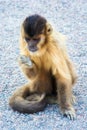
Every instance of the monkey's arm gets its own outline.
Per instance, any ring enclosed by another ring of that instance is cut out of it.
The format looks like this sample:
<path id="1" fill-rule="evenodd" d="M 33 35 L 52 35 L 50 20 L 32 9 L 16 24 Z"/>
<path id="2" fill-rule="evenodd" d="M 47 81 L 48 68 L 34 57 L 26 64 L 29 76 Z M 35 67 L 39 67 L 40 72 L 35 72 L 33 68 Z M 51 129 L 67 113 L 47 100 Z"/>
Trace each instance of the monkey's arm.
<path id="1" fill-rule="evenodd" d="M 74 97 L 73 95 L 72 97 L 72 86 L 70 81 L 68 80 L 63 79 L 59 79 L 58 81 L 57 79 L 57 84 L 58 90 L 57 88 L 58 94 L 58 100 L 60 107 L 60 109 L 62 114 L 70 119 L 73 119 L 71 120 L 75 119 L 76 116 L 75 111 L 72 104 Z"/>
<path id="2" fill-rule="evenodd" d="M 73 64 L 69 58 L 66 59 L 66 60 L 68 67 L 70 71 L 72 81 L 72 85 L 74 85 L 75 84 L 77 79 L 77 75 Z"/>
<path id="3" fill-rule="evenodd" d="M 36 77 L 38 70 L 36 66 L 30 59 L 30 58 L 23 55 L 20 55 L 18 59 L 19 65 L 22 71 L 28 79 L 31 79 Z"/>
<path id="4" fill-rule="evenodd" d="M 65 61 L 64 65 L 62 61 L 60 61 L 60 66 L 57 67 L 59 67 L 58 70 L 56 65 L 56 68 L 55 75 L 57 86 L 58 100 L 59 104 L 62 114 L 69 118 L 73 120 L 74 119 L 76 115 L 75 116 L 75 111 L 72 104 L 71 99 L 72 101 L 72 86 L 75 81 L 75 79 L 72 66 L 70 62 L 68 64 L 65 59 L 64 59 L 60 59 L 64 61 L 65 60 Z"/>
<path id="5" fill-rule="evenodd" d="M 63 45 L 62 45 L 58 43 L 58 45 L 55 41 L 54 46 L 52 45 L 54 44 L 51 44 L 52 48 L 52 51 L 50 48 L 49 54 L 50 52 L 49 58 L 51 55 L 51 58 L 50 58 L 52 61 L 52 72 L 55 77 L 57 85 L 58 100 L 59 104 L 62 114 L 66 116 L 71 119 L 74 119 L 75 117 L 75 111 L 72 105 L 72 101 L 71 103 L 72 97 L 72 86 L 75 81 L 75 77 L 72 64 L 71 63 L 68 56 L 67 55 L 67 51 L 66 53 L 65 46 L 63 49 Z"/>

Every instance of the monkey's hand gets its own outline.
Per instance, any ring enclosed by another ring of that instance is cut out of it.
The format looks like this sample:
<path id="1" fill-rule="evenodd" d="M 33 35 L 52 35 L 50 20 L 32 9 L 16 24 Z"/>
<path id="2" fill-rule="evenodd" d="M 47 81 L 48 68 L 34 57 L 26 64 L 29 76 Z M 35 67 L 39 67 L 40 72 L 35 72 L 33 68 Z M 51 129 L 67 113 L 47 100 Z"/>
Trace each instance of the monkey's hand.
<path id="1" fill-rule="evenodd" d="M 33 64 L 29 57 L 23 56 L 25 55 L 20 55 L 18 58 L 19 65 L 25 64 L 27 66 L 31 68 L 32 68 Z"/>
<path id="2" fill-rule="evenodd" d="M 62 115 L 69 118 L 71 120 L 72 120 L 76 119 L 76 116 L 75 111 L 73 107 L 68 108 L 70 109 L 63 109 L 62 107 L 61 111 Z"/>
<path id="3" fill-rule="evenodd" d="M 23 55 L 20 55 L 18 59 L 18 62 L 21 69 L 25 75 L 28 79 L 35 78 L 37 74 L 38 70 L 36 66 L 31 60 L 30 58 Z"/>

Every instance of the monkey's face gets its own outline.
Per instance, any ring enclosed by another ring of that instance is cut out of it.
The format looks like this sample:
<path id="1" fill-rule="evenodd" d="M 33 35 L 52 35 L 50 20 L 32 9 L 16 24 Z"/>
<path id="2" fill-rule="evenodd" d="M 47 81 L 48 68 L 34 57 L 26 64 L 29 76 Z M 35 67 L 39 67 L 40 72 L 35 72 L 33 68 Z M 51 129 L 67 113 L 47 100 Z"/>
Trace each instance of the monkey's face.
<path id="1" fill-rule="evenodd" d="M 47 34 L 48 36 L 47 31 L 51 31 L 47 28 L 47 23 L 46 19 L 38 15 L 33 15 L 28 17 L 27 17 L 23 23 L 22 28 L 23 32 L 22 30 L 22 36 L 23 34 L 22 38 L 23 36 L 24 41 L 27 45 L 28 51 L 32 53 L 34 53 L 40 51 L 42 50 L 40 49 L 43 49 L 46 43 L 47 36 Z"/>
<path id="2" fill-rule="evenodd" d="M 39 51 L 45 42 L 45 35 L 43 34 L 39 34 L 33 37 L 27 36 L 26 37 L 25 35 L 24 40 L 27 45 L 28 50 L 33 53 Z"/>

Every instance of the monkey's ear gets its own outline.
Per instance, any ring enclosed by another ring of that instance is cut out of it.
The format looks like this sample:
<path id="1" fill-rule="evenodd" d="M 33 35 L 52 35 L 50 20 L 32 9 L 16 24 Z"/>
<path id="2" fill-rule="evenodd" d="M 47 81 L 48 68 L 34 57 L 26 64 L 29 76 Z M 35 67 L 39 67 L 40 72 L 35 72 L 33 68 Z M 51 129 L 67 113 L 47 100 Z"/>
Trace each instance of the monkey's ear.
<path id="1" fill-rule="evenodd" d="M 48 35 L 52 33 L 53 29 L 51 25 L 52 24 L 47 23 L 46 26 L 46 34 Z"/>

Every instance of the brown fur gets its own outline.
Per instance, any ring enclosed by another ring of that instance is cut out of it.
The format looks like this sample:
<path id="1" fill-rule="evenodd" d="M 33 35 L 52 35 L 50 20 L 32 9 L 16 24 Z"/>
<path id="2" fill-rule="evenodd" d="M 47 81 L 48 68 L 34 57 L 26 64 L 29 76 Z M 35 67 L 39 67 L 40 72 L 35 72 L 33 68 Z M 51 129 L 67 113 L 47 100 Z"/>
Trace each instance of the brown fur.
<path id="1" fill-rule="evenodd" d="M 53 99 L 55 103 L 58 101 L 62 114 L 72 119 L 75 117 L 75 111 L 72 105 L 73 96 L 72 91 L 72 87 L 75 82 L 76 78 L 76 74 L 75 73 L 74 68 L 68 56 L 65 45 L 66 37 L 60 33 L 55 31 L 54 30 L 48 22 L 46 23 L 46 27 L 44 33 L 45 34 L 38 34 L 41 39 L 41 40 L 37 46 L 38 47 L 38 51 L 34 53 L 30 52 L 25 41 L 24 42 L 24 38 L 26 34 L 24 30 L 23 25 L 22 26 L 20 40 L 20 54 L 24 56 L 26 57 L 24 58 L 30 58 L 33 64 L 32 67 L 30 67 L 24 63 L 21 62 L 19 63 L 21 68 L 23 72 L 27 77 L 30 81 L 30 83 L 26 85 L 25 85 L 15 93 L 12 97 L 10 101 L 10 106 L 11 104 L 12 108 L 17 110 L 21 112 L 25 112 L 32 113 L 43 109 L 49 101 L 51 104 L 51 97 L 53 103 Z M 38 102 L 34 102 L 32 106 L 33 98 L 32 101 L 30 97 L 32 93 L 37 93 L 37 97 L 39 93 L 40 94 L 45 96 L 39 96 L 40 98 Z M 54 89 L 56 94 L 56 99 L 55 97 L 52 98 L 53 91 Z M 25 105 L 24 107 L 24 104 L 26 104 L 30 101 L 28 100 L 31 100 L 31 105 Z M 20 108 L 21 106 L 23 105 L 23 109 L 21 111 Z M 19 106 L 13 104 L 18 104 L 16 102 L 22 102 L 17 105 Z M 55 83 L 52 80 L 54 79 L 51 77 L 54 77 Z M 17 96 L 20 99 L 16 99 Z M 28 102 L 26 103 L 23 104 L 23 103 L 24 102 Z M 48 99 L 46 98 L 48 95 Z M 25 98 L 22 97 L 24 96 Z"/>

